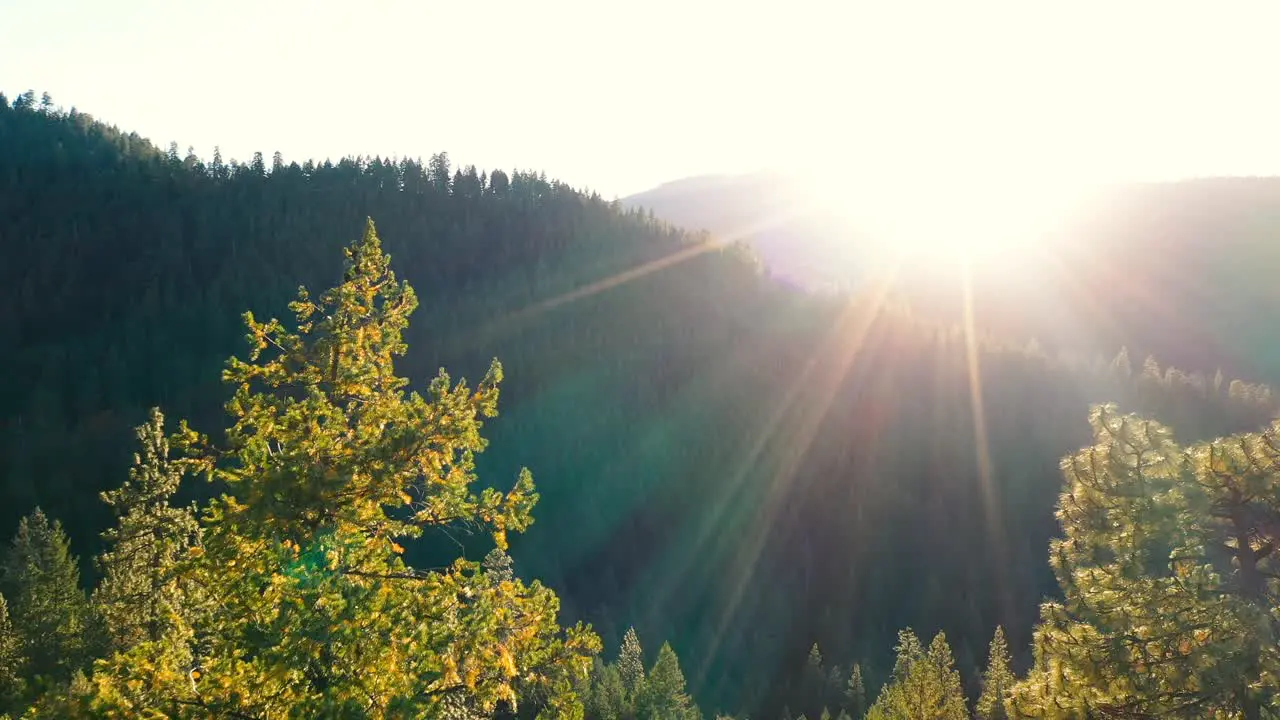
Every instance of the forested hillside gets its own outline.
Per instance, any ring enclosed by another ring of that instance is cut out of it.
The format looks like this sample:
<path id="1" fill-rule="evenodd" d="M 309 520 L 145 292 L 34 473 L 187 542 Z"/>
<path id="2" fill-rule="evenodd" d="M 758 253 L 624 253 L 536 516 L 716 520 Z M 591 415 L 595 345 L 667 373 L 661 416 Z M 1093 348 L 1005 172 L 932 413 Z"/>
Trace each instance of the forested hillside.
<path id="1" fill-rule="evenodd" d="M 423 392 L 440 367 L 478 381 L 496 356 L 506 369 L 501 414 L 486 424 L 487 451 L 476 458 L 481 481 L 507 489 L 523 465 L 531 468 L 541 497 L 532 527 L 511 541 L 516 573 L 554 588 L 567 619 L 593 622 L 611 656 L 631 625 L 653 648 L 668 640 L 700 705 L 764 718 L 808 702 L 805 662 L 815 641 L 829 664 L 859 665 L 871 689 L 888 679 L 900 628 L 945 632 L 964 678 L 975 679 L 995 626 L 1003 625 L 1017 661 L 1025 664 L 1041 597 L 1059 592 L 1044 550 L 1061 530 L 1052 513 L 1063 484 L 1058 459 L 1090 442 L 1089 405 L 1109 401 L 1167 422 L 1185 442 L 1258 428 L 1276 413 L 1269 389 L 1224 377 L 1208 361 L 1178 370 L 1126 351 L 1046 353 L 1029 337 L 941 322 L 872 280 L 854 295 L 812 295 L 772 282 L 750 251 L 675 227 L 532 172 L 453 168 L 443 152 L 427 160 L 358 158 L 319 162 L 257 156 L 244 163 L 152 143 L 28 95 L 0 105 L 0 377 L 0 511 L 6 536 L 37 505 L 64 525 L 87 578 L 112 515 L 98 492 L 121 485 L 136 448 L 131 433 L 153 405 L 217 438 L 229 389 L 219 381 L 228 357 L 247 353 L 242 313 L 279 318 L 301 283 L 317 291 L 344 282 L 340 252 L 372 217 L 397 273 L 414 287 L 420 305 L 404 335 L 409 351 L 396 370 Z M 423 565 L 458 554 L 454 538 L 428 535 L 404 554 Z M 486 556 L 491 540 L 459 537 L 472 560 Z M 189 477 L 182 495 L 203 500 L 215 489 Z M 1203 348 L 1186 347 L 1179 357 L 1204 358 Z"/>

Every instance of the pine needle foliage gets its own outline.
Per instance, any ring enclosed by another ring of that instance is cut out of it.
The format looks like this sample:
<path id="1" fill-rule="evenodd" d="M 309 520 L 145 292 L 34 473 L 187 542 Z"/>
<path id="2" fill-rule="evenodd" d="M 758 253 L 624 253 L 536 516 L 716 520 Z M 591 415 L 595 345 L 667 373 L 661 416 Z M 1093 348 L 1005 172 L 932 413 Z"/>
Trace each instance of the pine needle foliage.
<path id="1" fill-rule="evenodd" d="M 564 631 L 557 625 L 558 600 L 552 592 L 464 558 L 438 569 L 413 568 L 403 557 L 403 542 L 433 531 L 480 530 L 505 550 L 507 534 L 528 528 L 537 497 L 529 472 L 522 471 L 509 491 L 476 488 L 473 457 L 485 448 L 481 419 L 495 416 L 502 370 L 496 360 L 478 386 L 454 383 L 442 369 L 423 394 L 407 390 L 408 380 L 396 375 L 393 361 L 406 350 L 401 336 L 418 301 L 411 287 L 395 278 L 371 220 L 361 240 L 347 249 L 343 282 L 315 299 L 303 288 L 292 305 L 296 329 L 246 313 L 250 354 L 230 361 L 222 377 L 235 391 L 226 408 L 232 422 L 221 446 L 183 425 L 173 442 L 184 454 L 180 468 L 224 483 L 228 492 L 211 503 L 202 519 L 203 542 L 191 548 L 188 578 L 217 602 L 194 623 L 191 665 L 175 664 L 169 638 L 142 644 L 103 663 L 97 676 L 97 711 L 118 716 L 293 718 L 297 717 L 424 718 L 484 716 L 531 701 L 548 717 L 581 717 L 581 706 L 572 689 L 600 648 L 598 638 L 583 625 Z"/>

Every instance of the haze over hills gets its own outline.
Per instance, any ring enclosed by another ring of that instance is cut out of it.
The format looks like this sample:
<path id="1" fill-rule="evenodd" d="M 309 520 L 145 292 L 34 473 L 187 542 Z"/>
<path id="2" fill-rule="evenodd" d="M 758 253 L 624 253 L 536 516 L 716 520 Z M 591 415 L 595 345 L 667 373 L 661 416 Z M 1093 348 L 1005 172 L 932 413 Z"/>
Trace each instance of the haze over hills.
<path id="1" fill-rule="evenodd" d="M 1024 241 L 991 257 L 978 258 L 969 269 L 977 322 L 980 328 L 1008 337 L 1034 337 L 1046 346 L 1094 353 L 1127 344 L 1137 355 L 1151 353 L 1191 368 L 1219 364 L 1242 375 L 1280 381 L 1280 341 L 1262 325 L 1228 326 L 1224 319 L 1280 314 L 1280 293 L 1262 270 L 1280 263 L 1280 247 L 1275 230 L 1280 212 L 1280 177 L 1240 177 L 1064 189 L 1061 202 L 1026 229 Z M 623 198 L 625 206 L 649 209 L 659 218 L 728 239 L 748 241 L 777 279 L 804 287 L 857 286 L 884 269 L 884 238 L 875 230 L 875 195 L 859 195 L 858 185 L 830 188 L 815 200 L 813 178 L 774 172 L 684 178 Z M 990 228 L 961 215 L 949 229 L 944 206 L 922 192 L 908 212 L 925 216 L 941 214 L 936 231 L 941 237 L 933 257 L 911 257 L 909 270 L 893 273 L 894 288 L 916 308 L 955 322 L 963 305 L 961 258 L 946 254 L 948 232 L 959 246 L 965 233 L 996 231 L 1001 206 L 986 210 Z M 962 180 L 955 182 L 955 195 L 964 198 Z M 1020 199 L 1010 195 L 1006 206 L 1015 208 Z"/>
<path id="2" fill-rule="evenodd" d="M 692 230 L 704 229 L 721 238 L 747 241 L 776 278 L 805 287 L 825 287 L 854 284 L 867 270 L 856 263 L 857 229 L 844 217 L 840 217 L 831 208 L 818 205 L 793 175 L 765 171 L 748 174 L 699 176 L 675 180 L 624 198 L 624 205 L 653 211 L 657 217 Z"/>

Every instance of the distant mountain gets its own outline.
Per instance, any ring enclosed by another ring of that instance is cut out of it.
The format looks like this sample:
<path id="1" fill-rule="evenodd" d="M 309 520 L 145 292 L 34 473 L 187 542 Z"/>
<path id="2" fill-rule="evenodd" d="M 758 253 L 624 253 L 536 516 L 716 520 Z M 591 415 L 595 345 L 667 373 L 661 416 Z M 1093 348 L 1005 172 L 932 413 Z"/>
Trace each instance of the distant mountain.
<path id="1" fill-rule="evenodd" d="M 1280 296 L 1271 274 L 1280 263 L 1280 178 L 1212 178 L 1178 182 L 1117 185 L 1078 196 L 1058 218 L 1049 218 L 1033 258 L 977 267 L 972 287 L 975 320 L 981 329 L 1010 337 L 1034 337 L 1047 346 L 1099 352 L 1122 345 L 1187 366 L 1211 369 L 1217 364 L 1246 376 L 1280 380 L 1280 346 L 1267 318 L 1280 317 Z M 804 178 L 764 172 L 744 175 L 702 176 L 677 180 L 623 199 L 625 206 L 645 208 L 671 223 L 750 243 L 774 276 L 803 286 L 854 285 L 875 269 L 875 250 L 884 245 L 860 221 L 870 200 L 825 192 L 826 204 L 815 202 Z M 958 320 L 964 306 L 961 274 L 945 267 L 915 264 L 897 273 L 893 287 L 918 310 Z M 937 215 L 936 197 L 921 193 L 917 212 Z M 1009 198 L 1010 213 L 1018 211 L 1018 199 Z M 960 228 L 957 232 L 982 232 L 981 228 Z"/>
<path id="2" fill-rule="evenodd" d="M 858 249 L 856 228 L 829 208 L 814 202 L 800 180 L 782 173 L 761 172 L 749 174 L 696 176 L 673 181 L 622 199 L 625 206 L 651 210 L 658 217 L 691 230 L 706 230 L 724 239 L 743 240 L 752 246 L 775 277 L 806 287 L 840 285 L 856 282 L 860 276 L 855 258 Z"/>

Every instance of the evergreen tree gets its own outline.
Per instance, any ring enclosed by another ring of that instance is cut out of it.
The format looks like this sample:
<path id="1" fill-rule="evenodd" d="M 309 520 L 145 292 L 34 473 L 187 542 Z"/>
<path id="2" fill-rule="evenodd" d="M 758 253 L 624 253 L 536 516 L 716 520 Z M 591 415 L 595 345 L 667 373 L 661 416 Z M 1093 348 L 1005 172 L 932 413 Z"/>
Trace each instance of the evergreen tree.
<path id="1" fill-rule="evenodd" d="M 895 666 L 891 680 L 882 690 L 865 716 L 870 720 L 967 720 L 968 715 L 959 674 L 955 668 L 952 653 L 943 633 L 937 634 L 926 651 L 914 633 L 908 629 L 900 633 Z"/>
<path id="2" fill-rule="evenodd" d="M 827 703 L 827 697 L 829 685 L 828 675 L 824 667 L 824 662 L 818 645 L 816 641 L 811 647 L 802 670 L 798 695 L 795 699 L 794 706 L 804 714 L 810 716 L 818 716 Z"/>
<path id="3" fill-rule="evenodd" d="M 220 147 L 215 146 L 209 169 L 212 175 L 215 179 L 224 180 L 228 177 L 229 171 L 227 166 L 224 161 L 220 151 Z"/>
<path id="4" fill-rule="evenodd" d="M 629 699 L 638 698 L 645 682 L 644 661 L 643 654 L 636 630 L 631 626 L 625 634 L 620 649 L 617 662 L 617 667 L 624 691 Z"/>
<path id="5" fill-rule="evenodd" d="M 583 698 L 587 717 L 591 720 L 619 720 L 634 716 L 634 712 L 628 705 L 625 691 L 617 667 L 605 664 L 598 656 L 594 661 L 589 686 Z"/>
<path id="6" fill-rule="evenodd" d="M 22 520 L 4 561 L 0 592 L 7 600 L 11 622 L 21 640 L 22 652 L 26 659 L 24 675 L 32 679 L 40 678 L 53 683 L 68 683 L 74 672 L 87 667 L 90 660 L 91 613 L 86 596 L 79 586 L 79 574 L 76 558 L 71 555 L 67 538 L 57 520 L 51 523 L 39 508 Z"/>
<path id="7" fill-rule="evenodd" d="M 421 570 L 405 563 L 399 541 L 432 530 L 469 525 L 484 527 L 499 548 L 505 548 L 507 533 L 524 531 L 537 498 L 526 470 L 509 492 L 474 491 L 473 455 L 484 448 L 480 418 L 494 416 L 502 368 L 495 362 L 479 386 L 455 385 L 442 370 L 424 396 L 403 391 L 407 381 L 394 374 L 393 360 L 406 350 L 400 336 L 417 301 L 411 288 L 396 280 L 370 220 L 363 238 L 349 249 L 343 283 L 314 300 L 302 289 L 295 303 L 296 333 L 277 321 L 259 322 L 246 312 L 252 346 L 248 361 L 232 358 L 223 376 L 236 390 L 226 409 L 234 420 L 222 449 L 184 426 L 177 437 L 186 453 L 183 466 L 225 483 L 230 492 L 210 504 L 192 579 L 218 598 L 195 632 L 204 642 L 189 673 L 167 661 L 171 650 L 150 641 L 101 665 L 97 685 L 99 712 L 136 716 L 178 710 L 179 717 L 440 717 L 494 712 L 499 704 L 514 708 L 520 698 L 537 697 L 554 717 L 582 712 L 572 688 L 598 650 L 598 639 L 583 626 L 562 634 L 556 622 L 558 599 L 543 586 L 490 577 L 477 563 L 459 559 L 443 570 Z"/>
<path id="8" fill-rule="evenodd" d="M 515 577 L 512 558 L 502 548 L 494 547 L 486 556 L 480 565 L 492 581 L 497 583 L 514 581 Z"/>
<path id="9" fill-rule="evenodd" d="M 428 165 L 428 181 L 440 192 L 448 192 L 451 180 L 450 167 L 450 160 L 447 152 L 441 152 L 431 156 Z"/>
<path id="10" fill-rule="evenodd" d="M 153 408 L 147 423 L 135 429 L 139 445 L 129 479 L 119 488 L 101 495 L 117 516 L 117 525 L 103 533 L 105 550 L 98 560 L 104 577 L 93 595 L 94 606 L 105 624 L 112 651 L 124 651 L 146 641 L 157 642 L 177 627 L 191 627 L 190 615 L 198 601 L 180 582 L 176 567 L 197 541 L 199 529 L 193 508 L 172 507 L 170 500 L 181 482 L 182 472 L 169 456 L 169 444 L 164 432 L 164 416 L 158 409 Z"/>
<path id="11" fill-rule="evenodd" d="M 1122 347 L 1111 363 L 1111 369 L 1113 373 L 1126 378 L 1132 376 L 1132 366 L 1127 347 Z"/>
<path id="12" fill-rule="evenodd" d="M 1257 720 L 1280 700 L 1280 667 L 1273 599 L 1280 591 L 1280 567 L 1274 551 L 1280 535 L 1280 423 L 1260 432 L 1179 447 L 1166 426 L 1138 416 L 1121 414 L 1112 404 L 1091 410 L 1094 445 L 1062 460 L 1065 482 L 1058 513 L 1065 536 L 1051 545 L 1050 559 L 1065 600 L 1043 604 L 1034 644 L 1034 665 L 1029 677 L 1014 688 L 1012 708 L 1022 717 L 1065 718 L 1107 717 L 1234 718 Z"/>
<path id="13" fill-rule="evenodd" d="M 989 647 L 988 665 L 983 677 L 983 688 L 976 707 L 978 720 L 1009 720 L 1011 714 L 1008 709 L 1008 697 L 1013 688 L 1016 679 L 1010 667 L 1010 659 L 1006 641 L 1002 627 L 998 626 Z"/>
<path id="14" fill-rule="evenodd" d="M 637 704 L 637 717 L 641 720 L 699 720 L 700 714 L 686 691 L 686 683 L 676 655 L 668 643 L 664 643 L 659 652 L 657 658 L 646 679 Z"/>
<path id="15" fill-rule="evenodd" d="M 22 639 L 13 626 L 4 597 L 0 594 L 0 714 L 16 709 L 16 704 L 22 693 L 24 681 L 25 660 L 22 649 Z"/>
<path id="16" fill-rule="evenodd" d="M 853 720 L 862 720 L 867 710 L 866 688 L 860 663 L 854 663 L 845 691 L 844 697 L 845 701 L 844 707 Z"/>

